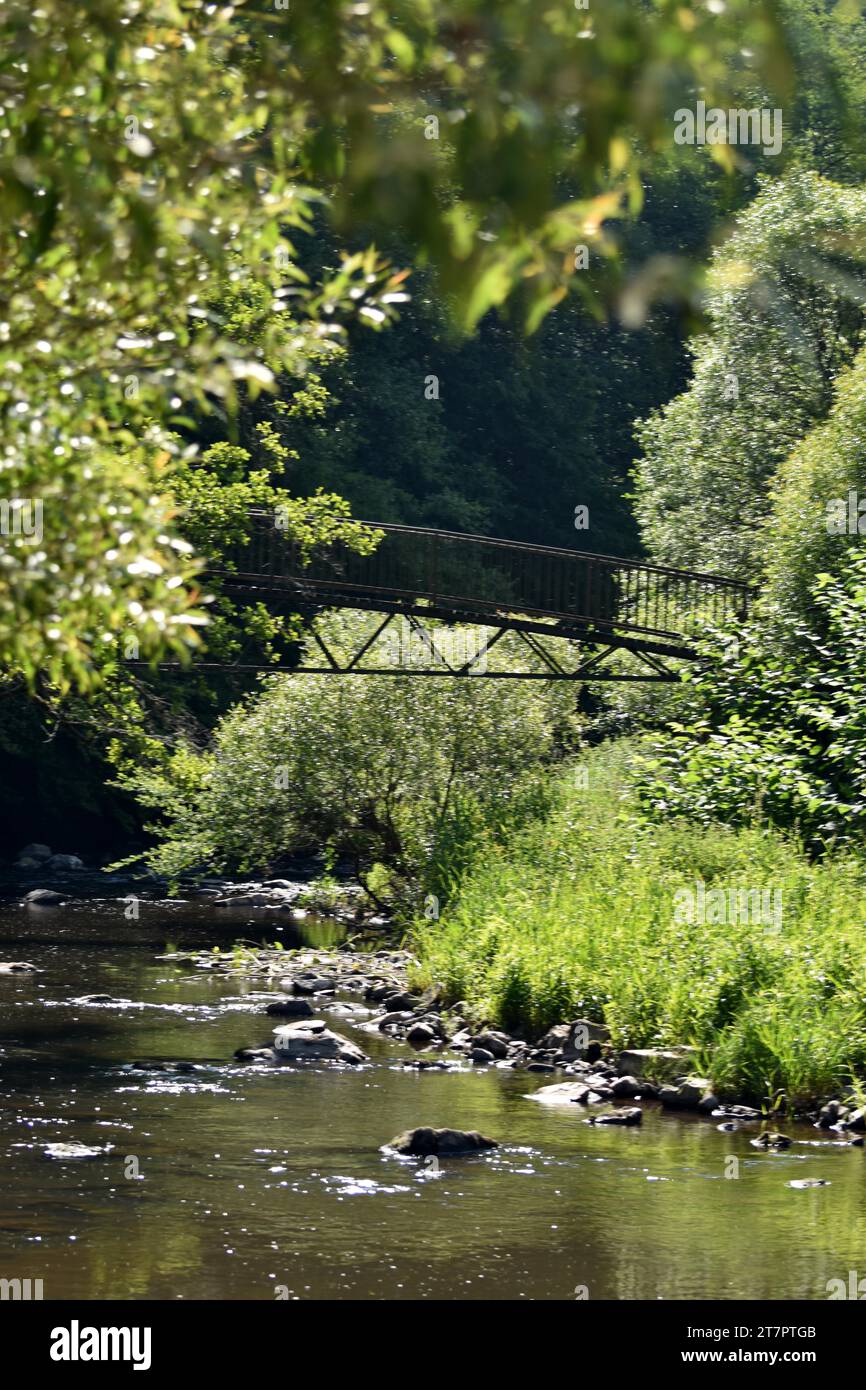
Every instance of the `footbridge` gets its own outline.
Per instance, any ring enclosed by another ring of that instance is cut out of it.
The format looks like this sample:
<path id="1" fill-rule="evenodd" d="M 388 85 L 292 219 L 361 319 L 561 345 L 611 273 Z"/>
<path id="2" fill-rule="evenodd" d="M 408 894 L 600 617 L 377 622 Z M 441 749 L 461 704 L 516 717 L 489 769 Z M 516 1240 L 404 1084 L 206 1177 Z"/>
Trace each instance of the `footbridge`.
<path id="1" fill-rule="evenodd" d="M 728 625 L 747 617 L 749 586 L 729 578 L 581 551 L 403 525 L 362 523 L 375 531 L 379 542 L 369 554 L 360 554 L 337 532 L 332 543 L 305 557 L 299 542 L 280 528 L 273 513 L 252 512 L 248 536 L 210 570 L 239 603 L 263 602 L 272 613 L 301 614 L 313 640 L 295 651 L 292 671 L 322 674 L 395 675 L 395 665 L 377 660 L 382 638 L 395 621 L 404 620 L 430 658 L 401 668 L 399 673 L 423 676 L 478 676 L 517 679 L 674 681 L 680 670 L 669 663 L 699 659 L 694 643 L 701 624 Z M 315 624 L 318 614 L 332 609 L 366 610 L 381 617 L 351 654 L 337 653 Z M 510 632 L 534 655 L 528 671 L 495 669 L 487 654 Z M 441 640 L 442 624 L 476 625 L 484 635 L 465 658 L 455 661 Z M 274 669 L 239 665 L 236 669 Z"/>

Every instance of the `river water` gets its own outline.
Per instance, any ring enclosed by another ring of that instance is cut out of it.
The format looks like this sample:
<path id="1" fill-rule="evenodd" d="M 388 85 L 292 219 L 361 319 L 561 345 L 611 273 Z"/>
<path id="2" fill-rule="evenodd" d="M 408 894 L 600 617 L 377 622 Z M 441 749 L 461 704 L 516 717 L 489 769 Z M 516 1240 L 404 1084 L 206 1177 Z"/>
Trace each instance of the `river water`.
<path id="1" fill-rule="evenodd" d="M 721 1134 L 712 1120 L 666 1115 L 649 1105 L 642 1128 L 599 1128 L 584 1123 L 584 1109 L 543 1106 L 525 1097 L 554 1078 L 501 1069 L 419 1073 L 402 1068 L 412 1048 L 333 1021 L 371 1056 L 364 1069 L 250 1068 L 231 1060 L 236 1047 L 267 1044 L 275 1021 L 264 1016 L 260 985 L 156 959 L 161 952 L 245 940 L 315 945 L 332 943 L 337 929 L 327 922 L 275 928 L 276 917 L 177 903 L 142 904 L 140 921 L 126 922 L 123 902 L 46 910 L 0 909 L 0 960 L 28 959 L 44 973 L 0 978 L 0 1278 L 42 1279 L 45 1299 L 538 1299 L 827 1298 L 827 1280 L 866 1274 L 866 1150 L 847 1148 L 806 1126 L 788 1129 L 797 1142 L 782 1154 L 753 1149 L 756 1126 Z M 478 1129 L 501 1142 L 494 1155 L 441 1161 L 439 1171 L 381 1154 L 379 1147 L 402 1129 L 422 1125 Z M 115 1147 L 104 1158 L 61 1162 L 45 1157 L 46 1144 L 73 1140 Z M 193 1060 L 203 1068 L 190 1076 L 124 1071 L 131 1060 Z M 92 992 L 131 1000 L 125 1005 L 82 1005 L 71 1001 Z M 802 1177 L 826 1179 L 829 1186 L 799 1190 L 787 1184 Z"/>

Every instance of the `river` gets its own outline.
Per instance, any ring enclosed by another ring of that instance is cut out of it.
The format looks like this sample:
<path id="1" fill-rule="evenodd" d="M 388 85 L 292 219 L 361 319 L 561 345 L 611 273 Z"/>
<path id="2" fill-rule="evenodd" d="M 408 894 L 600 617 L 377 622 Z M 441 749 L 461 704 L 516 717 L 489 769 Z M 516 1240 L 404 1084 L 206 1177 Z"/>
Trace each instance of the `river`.
<path id="1" fill-rule="evenodd" d="M 232 1061 L 236 1047 L 267 1044 L 276 1021 L 264 1016 L 260 985 L 156 959 L 165 950 L 228 944 L 234 939 L 316 945 L 332 943 L 340 929 L 326 922 L 276 928 L 272 915 L 224 913 L 202 904 L 142 903 L 139 921 L 126 922 L 122 901 L 35 911 L 6 906 L 0 913 L 0 959 L 32 961 L 41 974 L 0 976 L 0 1278 L 42 1279 L 45 1299 L 538 1299 L 827 1298 L 827 1281 L 866 1271 L 866 1155 L 806 1126 L 789 1128 L 795 1144 L 781 1154 L 753 1149 L 754 1126 L 723 1134 L 712 1120 L 648 1110 L 641 1128 L 602 1128 L 584 1124 L 585 1110 L 536 1105 L 526 1095 L 554 1078 L 495 1068 L 420 1072 L 403 1069 L 411 1047 L 334 1022 L 370 1055 L 370 1065 L 357 1069 L 251 1067 Z M 442 1160 L 438 1172 L 379 1152 L 392 1135 L 417 1124 L 480 1130 L 501 1142 L 492 1156 Z M 115 1147 L 104 1158 L 61 1162 L 45 1157 L 46 1144 L 72 1140 Z M 138 1058 L 195 1061 L 203 1067 L 190 1076 L 126 1071 L 123 1066 Z M 91 992 L 129 999 L 129 1005 L 80 1005 L 71 1001 Z M 829 1186 L 797 1190 L 787 1184 L 799 1178 L 825 1178 Z"/>

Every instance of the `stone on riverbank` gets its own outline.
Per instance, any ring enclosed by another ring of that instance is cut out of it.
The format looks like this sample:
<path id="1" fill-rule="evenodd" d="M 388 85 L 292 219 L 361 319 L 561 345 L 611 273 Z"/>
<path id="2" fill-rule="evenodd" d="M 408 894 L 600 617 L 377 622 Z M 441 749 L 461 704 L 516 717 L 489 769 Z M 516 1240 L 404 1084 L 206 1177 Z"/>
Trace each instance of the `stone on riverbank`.
<path id="1" fill-rule="evenodd" d="M 41 973 L 41 970 L 28 962 L 18 961 L 11 962 L 0 962 L 0 974 Z"/>
<path id="2" fill-rule="evenodd" d="M 402 1155 L 424 1157 L 434 1155 L 447 1156 L 486 1151 L 498 1147 L 498 1142 L 482 1135 L 476 1131 L 467 1132 L 448 1129 L 435 1129 L 420 1127 L 400 1134 L 382 1148 L 384 1152 L 392 1151 Z"/>
<path id="3" fill-rule="evenodd" d="M 832 1100 L 822 1107 L 819 1113 L 819 1117 L 815 1127 L 826 1130 L 841 1124 L 849 1114 L 849 1109 L 838 1100 Z"/>
<path id="4" fill-rule="evenodd" d="M 281 1058 L 293 1060 L 331 1060 L 355 1064 L 363 1063 L 368 1059 L 353 1042 L 329 1030 L 323 1020 L 310 1020 L 282 1026 L 274 1031 L 274 1047 Z"/>
<path id="5" fill-rule="evenodd" d="M 433 1027 L 428 1023 L 419 1021 L 410 1027 L 406 1035 L 406 1041 L 417 1047 L 428 1047 L 437 1041 L 437 1035 Z"/>
<path id="6" fill-rule="evenodd" d="M 501 1060 L 507 1058 L 510 1039 L 506 1034 L 492 1030 L 485 1030 L 473 1036 L 472 1043 L 473 1049 L 480 1049 L 490 1053 L 494 1059 Z"/>
<path id="7" fill-rule="evenodd" d="M 675 1081 L 686 1071 L 695 1049 L 685 1047 L 674 1049 L 634 1049 L 621 1052 L 617 1062 L 617 1069 L 620 1074 L 629 1074 L 639 1078 L 654 1078 L 661 1081 Z"/>
<path id="8" fill-rule="evenodd" d="M 614 1097 L 618 1099 L 625 1099 L 632 1098 L 641 1094 L 643 1089 L 640 1082 L 633 1076 L 626 1075 L 618 1077 L 613 1081 L 611 1087 Z"/>

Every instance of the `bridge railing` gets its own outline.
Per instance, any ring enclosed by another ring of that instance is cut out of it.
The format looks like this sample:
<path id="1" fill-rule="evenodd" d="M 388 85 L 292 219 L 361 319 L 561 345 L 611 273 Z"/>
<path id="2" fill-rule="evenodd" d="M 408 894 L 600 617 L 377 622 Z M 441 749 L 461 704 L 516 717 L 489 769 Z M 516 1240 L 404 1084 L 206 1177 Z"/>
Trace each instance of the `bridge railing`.
<path id="1" fill-rule="evenodd" d="M 306 564 L 297 543 L 277 527 L 272 514 L 252 513 L 250 538 L 229 555 L 238 578 L 294 589 L 302 599 L 346 606 L 374 606 L 376 601 L 399 605 L 421 600 L 457 613 L 494 616 L 506 612 L 670 638 L 687 636 L 699 618 L 720 624 L 747 611 L 748 589 L 743 583 L 721 577 L 577 551 L 399 525 L 366 523 L 384 534 L 374 552 L 361 556 L 338 540 L 315 553 Z"/>

